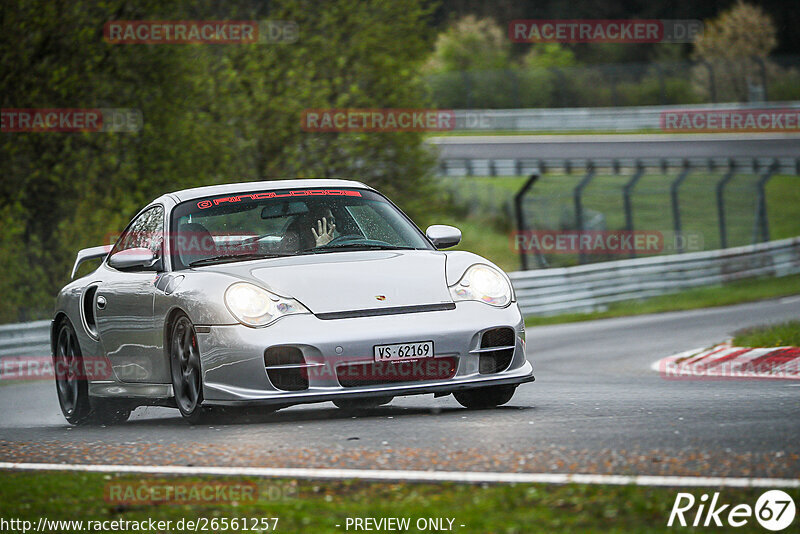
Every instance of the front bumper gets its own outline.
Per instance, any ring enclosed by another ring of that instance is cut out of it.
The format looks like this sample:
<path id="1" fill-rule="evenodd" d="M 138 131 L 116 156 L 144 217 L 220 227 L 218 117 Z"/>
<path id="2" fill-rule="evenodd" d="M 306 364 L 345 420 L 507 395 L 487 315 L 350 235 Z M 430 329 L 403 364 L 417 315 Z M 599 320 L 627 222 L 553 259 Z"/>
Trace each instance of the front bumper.
<path id="1" fill-rule="evenodd" d="M 459 302 L 454 310 L 329 320 L 323 320 L 309 314 L 288 316 L 265 328 L 255 329 L 240 325 L 212 326 L 209 333 L 197 333 L 203 372 L 204 404 L 220 405 L 259 404 L 288 405 L 346 398 L 434 393 L 445 394 L 460 390 L 491 386 L 514 385 L 533 381 L 532 367 L 525 357 L 524 321 L 516 303 L 500 310 L 478 302 Z M 336 368 L 372 362 L 374 345 L 425 341 L 434 341 L 435 361 L 441 358 L 451 358 L 455 363 L 455 372 L 449 378 L 344 387 L 337 379 Z M 277 346 L 298 347 L 309 369 L 308 387 L 300 391 L 278 390 L 269 379 L 265 363 L 265 349 Z M 510 364 L 505 370 L 491 374 L 481 374 L 477 364 L 482 332 L 504 326 L 514 330 L 514 349 Z"/>

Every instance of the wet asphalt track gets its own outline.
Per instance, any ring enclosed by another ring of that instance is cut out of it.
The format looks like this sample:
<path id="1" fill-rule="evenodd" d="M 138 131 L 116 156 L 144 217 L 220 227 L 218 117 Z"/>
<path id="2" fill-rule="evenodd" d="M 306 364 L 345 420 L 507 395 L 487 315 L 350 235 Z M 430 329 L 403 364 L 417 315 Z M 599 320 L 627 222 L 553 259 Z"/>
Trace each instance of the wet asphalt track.
<path id="1" fill-rule="evenodd" d="M 722 340 L 741 327 L 800 316 L 800 296 L 782 299 L 729 307 L 532 328 L 528 332 L 529 358 L 533 361 L 537 382 L 520 387 L 510 404 L 497 410 L 469 411 L 461 408 L 452 397 L 433 399 L 432 395 L 399 398 L 386 407 L 359 412 L 339 410 L 330 403 L 294 407 L 269 415 L 226 416 L 208 425 L 191 427 L 181 420 L 176 409 L 139 408 L 128 423 L 108 428 L 94 427 L 70 428 L 61 417 L 52 382 L 12 383 L 0 386 L 0 461 L 300 467 L 333 467 L 638 474 L 800 477 L 800 381 L 668 381 L 649 369 L 652 362 L 660 357 Z"/>

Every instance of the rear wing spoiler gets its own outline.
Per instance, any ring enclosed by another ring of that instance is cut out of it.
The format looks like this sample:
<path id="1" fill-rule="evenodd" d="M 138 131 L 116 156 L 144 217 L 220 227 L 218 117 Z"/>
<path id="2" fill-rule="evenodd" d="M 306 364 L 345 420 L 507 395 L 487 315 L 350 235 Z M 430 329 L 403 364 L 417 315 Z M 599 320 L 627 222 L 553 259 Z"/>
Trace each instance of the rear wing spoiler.
<path id="1" fill-rule="evenodd" d="M 103 245 L 100 246 L 83 249 L 79 251 L 72 269 L 70 278 L 74 278 L 81 264 L 87 261 L 94 259 L 103 258 L 108 255 L 113 246 L 114 245 Z"/>

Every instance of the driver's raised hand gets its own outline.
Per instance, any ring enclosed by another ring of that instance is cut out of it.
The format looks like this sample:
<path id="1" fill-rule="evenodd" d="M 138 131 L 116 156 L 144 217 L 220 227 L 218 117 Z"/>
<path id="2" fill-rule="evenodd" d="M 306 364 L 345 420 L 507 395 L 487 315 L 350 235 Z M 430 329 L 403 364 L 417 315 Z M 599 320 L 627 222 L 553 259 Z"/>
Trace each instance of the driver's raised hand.
<path id="1" fill-rule="evenodd" d="M 330 242 L 333 238 L 335 227 L 335 223 L 331 223 L 330 227 L 328 227 L 327 218 L 324 217 L 317 221 L 317 227 L 316 229 L 312 226 L 311 230 L 314 236 L 316 242 L 315 246 L 321 246 Z"/>

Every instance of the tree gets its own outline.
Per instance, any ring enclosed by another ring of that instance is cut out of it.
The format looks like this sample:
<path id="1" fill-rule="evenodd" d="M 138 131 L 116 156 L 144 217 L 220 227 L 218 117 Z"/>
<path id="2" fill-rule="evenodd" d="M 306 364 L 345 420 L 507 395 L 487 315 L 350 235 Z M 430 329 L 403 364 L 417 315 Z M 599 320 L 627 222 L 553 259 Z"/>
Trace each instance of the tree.
<path id="1" fill-rule="evenodd" d="M 166 6 L 161 2 L 13 0 L 0 5 L 1 57 L 4 71 L 0 81 L 1 108 L 133 108 L 142 111 L 145 126 L 137 133 L 1 133 L 0 144 L 3 178 L 0 184 L 0 290 L 5 297 L 0 305 L 0 321 L 24 320 L 48 316 L 57 289 L 65 282 L 77 248 L 108 242 L 108 236 L 119 232 L 139 207 L 167 191 L 216 183 L 292 177 L 340 177 L 360 180 L 385 190 L 408 211 L 418 215 L 429 196 L 433 160 L 419 133 L 338 134 L 302 132 L 300 120 L 303 109 L 333 107 L 422 107 L 426 101 L 417 74 L 429 46 L 425 36 L 427 10 L 421 0 L 380 1 L 338 0 L 322 4 L 308 0 L 278 0 L 270 3 L 241 0 L 219 7 L 181 0 Z M 301 33 L 298 42 L 270 45 L 111 45 L 102 40 L 103 23 L 113 20 L 295 20 Z"/>
<path id="2" fill-rule="evenodd" d="M 759 88 L 767 69 L 767 56 L 777 45 L 776 28 L 771 18 L 759 7 L 740 1 L 714 19 L 705 22 L 704 32 L 696 39 L 693 57 L 711 66 L 714 71 L 716 89 L 722 93 L 717 98 L 724 100 L 730 99 L 745 101 L 750 99 L 751 90 Z M 696 67 L 692 75 L 697 86 L 704 89 L 708 88 L 710 83 L 707 67 Z"/>
<path id="3" fill-rule="evenodd" d="M 521 58 L 521 69 L 519 75 L 522 95 L 521 101 L 522 107 L 556 107 L 562 99 L 558 96 L 558 92 L 569 92 L 575 90 L 571 87 L 564 87 L 561 81 L 565 75 L 563 69 L 575 66 L 577 62 L 571 49 L 556 43 L 537 43 L 532 45 L 527 54 Z"/>
<path id="4" fill-rule="evenodd" d="M 491 18 L 479 19 L 470 14 L 451 23 L 449 27 L 438 35 L 433 52 L 423 67 L 423 71 L 437 105 L 448 108 L 469 108 L 475 106 L 493 108 L 518 107 L 518 82 L 515 73 L 511 71 L 510 54 L 511 45 L 506 31 Z"/>
<path id="5" fill-rule="evenodd" d="M 439 34 L 436 40 L 434 51 L 425 67 L 427 72 L 448 72 L 459 71 L 505 69 L 509 66 L 510 42 L 505 30 L 490 18 L 478 19 L 472 15 L 468 15 L 451 24 L 447 29 Z"/>
<path id="6" fill-rule="evenodd" d="M 229 59 L 236 76 L 230 90 L 242 97 L 240 119 L 245 137 L 253 142 L 251 150 L 259 177 L 334 177 L 358 179 L 379 188 L 397 199 L 411 213 L 424 212 L 417 200 L 425 196 L 434 159 L 424 147 L 422 133 L 357 133 L 305 132 L 301 130 L 300 117 L 304 109 L 337 108 L 418 108 L 426 106 L 425 93 L 417 74 L 429 48 L 423 30 L 428 12 L 419 0 L 402 0 L 393 2 L 348 0 L 327 3 L 321 11 L 314 0 L 288 0 L 274 3 L 270 16 L 276 19 L 297 21 L 300 31 L 300 40 L 287 46 L 231 49 Z"/>

